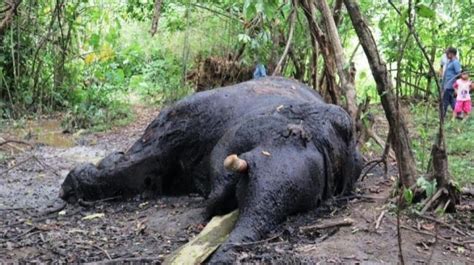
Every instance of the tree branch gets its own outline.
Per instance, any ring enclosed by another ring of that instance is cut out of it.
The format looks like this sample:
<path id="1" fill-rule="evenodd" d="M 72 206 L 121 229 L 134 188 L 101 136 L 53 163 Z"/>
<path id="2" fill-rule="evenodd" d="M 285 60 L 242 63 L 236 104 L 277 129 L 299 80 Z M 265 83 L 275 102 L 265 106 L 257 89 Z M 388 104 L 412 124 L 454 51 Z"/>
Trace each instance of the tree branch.
<path id="1" fill-rule="evenodd" d="M 5 16 L 1 22 L 0 20 L 0 35 L 3 35 L 4 32 L 11 23 L 12 20 L 17 11 L 18 6 L 21 4 L 22 0 L 13 0 L 9 3 L 7 4 L 10 6 L 5 9 L 1 11 L 3 12 L 7 12 Z"/>
<path id="2" fill-rule="evenodd" d="M 296 0 L 292 0 L 293 6 L 293 8 L 291 12 L 290 19 L 290 26 L 289 33 L 286 45 L 283 53 L 272 75 L 274 76 L 277 75 L 281 74 L 282 66 L 283 62 L 287 56 L 290 49 L 294 33 L 297 16 L 297 12 L 296 7 L 297 5 Z"/>

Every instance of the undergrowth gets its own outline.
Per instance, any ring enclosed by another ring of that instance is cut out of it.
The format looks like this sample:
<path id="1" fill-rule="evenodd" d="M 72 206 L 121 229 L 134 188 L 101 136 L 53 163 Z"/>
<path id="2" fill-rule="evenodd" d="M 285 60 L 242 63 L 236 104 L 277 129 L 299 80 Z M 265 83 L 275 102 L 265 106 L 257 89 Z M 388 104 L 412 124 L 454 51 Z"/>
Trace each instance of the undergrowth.
<path id="1" fill-rule="evenodd" d="M 454 181 L 461 186 L 474 183 L 474 121 L 472 117 L 465 122 L 457 119 L 452 121 L 451 117 L 452 113 L 448 111 L 445 129 L 446 141 L 449 163 L 449 169 Z M 430 157 L 431 148 L 436 136 L 438 121 L 438 113 L 436 104 L 424 103 L 413 105 L 410 108 L 412 123 L 416 132 L 412 140 L 414 150 L 419 168 L 423 171 L 427 169 Z"/>

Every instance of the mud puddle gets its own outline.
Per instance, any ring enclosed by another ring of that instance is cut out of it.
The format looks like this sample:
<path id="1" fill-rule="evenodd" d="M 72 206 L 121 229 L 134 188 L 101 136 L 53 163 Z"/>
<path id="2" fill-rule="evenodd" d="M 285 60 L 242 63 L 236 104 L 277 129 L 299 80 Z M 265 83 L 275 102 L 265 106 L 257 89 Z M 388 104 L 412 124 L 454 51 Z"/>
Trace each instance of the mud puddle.
<path id="1" fill-rule="evenodd" d="M 43 119 L 41 120 L 28 120 L 24 124 L 18 125 L 14 128 L 9 128 L 5 133 L 14 137 L 15 139 L 22 140 L 48 146 L 60 148 L 69 148 L 74 146 L 77 138 L 74 134 L 64 133 L 64 129 L 62 128 L 60 119 Z"/>

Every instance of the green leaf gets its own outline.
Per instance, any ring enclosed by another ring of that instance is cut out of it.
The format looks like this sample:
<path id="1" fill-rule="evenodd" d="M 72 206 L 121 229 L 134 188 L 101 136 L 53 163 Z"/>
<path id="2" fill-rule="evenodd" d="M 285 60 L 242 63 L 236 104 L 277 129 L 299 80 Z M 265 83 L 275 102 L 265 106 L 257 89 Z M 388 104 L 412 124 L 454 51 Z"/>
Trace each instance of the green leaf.
<path id="1" fill-rule="evenodd" d="M 416 7 L 416 13 L 421 17 L 432 19 L 436 17 L 436 13 L 434 10 L 427 6 L 423 4 L 418 4 Z"/>
<path id="2" fill-rule="evenodd" d="M 243 13 L 245 18 L 250 19 L 254 17 L 256 15 L 257 11 L 255 2 L 251 0 L 246 0 L 244 4 Z"/>
<path id="3" fill-rule="evenodd" d="M 413 191 L 410 189 L 405 188 L 403 194 L 405 200 L 408 204 L 412 204 L 414 196 Z"/>
<path id="4" fill-rule="evenodd" d="M 424 190 L 426 193 L 427 197 L 430 197 L 436 192 L 437 188 L 437 183 L 435 178 L 432 182 L 431 180 L 431 182 L 427 180 L 423 177 L 421 177 L 417 179 L 417 186 Z"/>
<path id="5" fill-rule="evenodd" d="M 93 33 L 95 34 L 92 34 L 89 40 L 89 44 L 96 49 L 99 47 L 100 41 L 100 35 Z"/>
<path id="6" fill-rule="evenodd" d="M 251 40 L 250 36 L 249 36 L 246 34 L 239 34 L 238 37 L 239 42 L 246 43 L 250 42 Z"/>

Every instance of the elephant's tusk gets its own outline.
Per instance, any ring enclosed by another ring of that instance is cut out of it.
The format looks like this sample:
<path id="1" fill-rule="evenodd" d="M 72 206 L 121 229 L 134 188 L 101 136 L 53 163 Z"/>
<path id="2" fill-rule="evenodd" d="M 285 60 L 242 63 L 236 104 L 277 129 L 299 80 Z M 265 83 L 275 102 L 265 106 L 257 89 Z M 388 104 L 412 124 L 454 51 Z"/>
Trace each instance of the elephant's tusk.
<path id="1" fill-rule="evenodd" d="M 246 161 L 242 159 L 241 159 L 235 154 L 231 154 L 233 155 L 229 155 L 224 161 L 224 165 L 225 169 L 238 173 L 243 173 L 247 172 L 248 168 L 248 165 Z"/>

